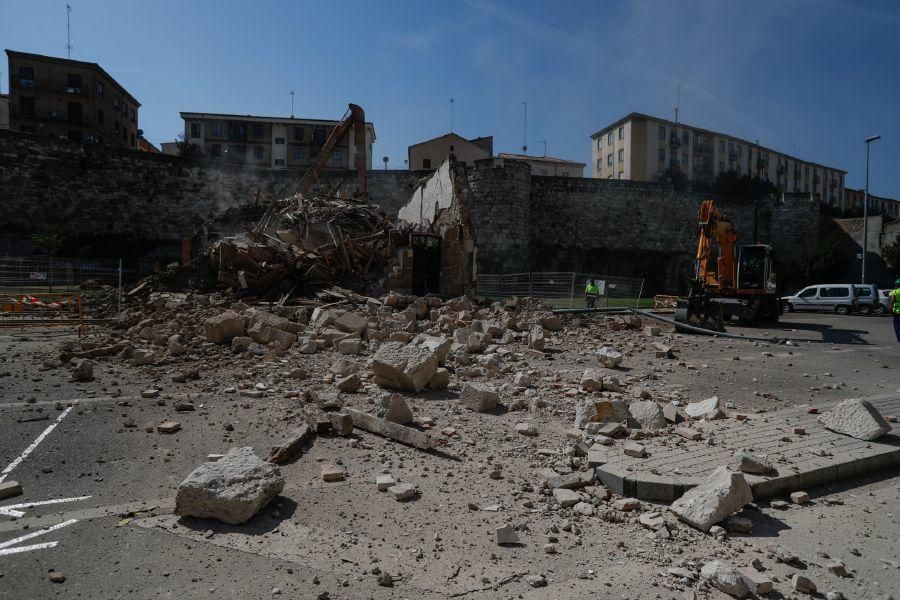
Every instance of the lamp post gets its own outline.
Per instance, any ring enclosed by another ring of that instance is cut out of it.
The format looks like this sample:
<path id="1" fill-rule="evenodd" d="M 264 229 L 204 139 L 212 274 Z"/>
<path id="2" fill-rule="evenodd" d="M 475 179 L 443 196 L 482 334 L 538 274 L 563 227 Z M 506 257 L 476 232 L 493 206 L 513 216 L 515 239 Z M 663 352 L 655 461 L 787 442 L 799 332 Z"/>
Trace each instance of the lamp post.
<path id="1" fill-rule="evenodd" d="M 866 148 L 866 180 L 864 194 L 863 216 L 864 220 L 863 245 L 861 276 L 861 283 L 866 284 L 867 248 L 868 226 L 868 202 L 869 170 L 870 144 L 882 137 L 879 134 L 865 138 Z"/>

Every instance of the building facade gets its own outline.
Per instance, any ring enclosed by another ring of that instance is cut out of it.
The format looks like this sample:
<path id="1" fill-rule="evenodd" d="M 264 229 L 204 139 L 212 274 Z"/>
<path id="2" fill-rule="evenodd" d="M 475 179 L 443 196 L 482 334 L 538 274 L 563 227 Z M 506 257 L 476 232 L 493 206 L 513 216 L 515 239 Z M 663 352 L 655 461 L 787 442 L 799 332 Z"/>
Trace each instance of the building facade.
<path id="1" fill-rule="evenodd" d="M 0 94 L 0 129 L 9 129 L 10 124 L 9 121 L 9 94 Z"/>
<path id="2" fill-rule="evenodd" d="M 454 133 L 449 133 L 444 135 L 412 145 L 408 147 L 408 169 L 413 170 L 420 170 L 437 169 L 451 153 L 455 156 L 459 164 L 464 167 L 473 165 L 475 160 L 490 158 L 493 154 L 493 137 L 489 136 L 467 139 Z"/>
<path id="3" fill-rule="evenodd" d="M 507 153 L 500 153 L 496 156 L 503 159 L 524 161 L 530 165 L 532 175 L 543 176 L 583 177 L 585 163 L 546 156 L 541 157 Z"/>
<path id="4" fill-rule="evenodd" d="M 281 117 L 181 112 L 185 127 L 184 140 L 199 147 L 205 157 L 225 162 L 272 168 L 307 168 L 316 160 L 331 131 L 339 125 L 340 121 Z M 325 169 L 354 169 L 356 150 L 353 128 L 333 148 Z M 366 164 L 368 169 L 372 169 L 372 146 L 375 140 L 374 124 L 366 122 Z"/>
<path id="5" fill-rule="evenodd" d="M 139 122 L 139 101 L 96 63 L 87 62 L 6 50 L 9 66 L 9 129 L 84 143 L 95 143 L 137 149 L 140 135 Z"/>
<path id="6" fill-rule="evenodd" d="M 670 167 L 676 167 L 690 179 L 711 183 L 720 172 L 730 171 L 769 181 L 781 191 L 815 194 L 821 203 L 837 207 L 843 201 L 846 171 L 797 158 L 737 137 L 638 113 L 632 113 L 591 135 L 593 178 L 627 179 L 641 181 L 658 181 Z"/>
<path id="7" fill-rule="evenodd" d="M 868 196 L 869 209 L 869 214 L 873 215 L 878 214 L 894 219 L 900 218 L 900 201 L 893 199 L 872 195 L 871 192 Z M 865 196 L 864 190 L 860 189 L 859 190 L 846 188 L 844 201 L 840 208 L 842 212 L 862 215 Z"/>

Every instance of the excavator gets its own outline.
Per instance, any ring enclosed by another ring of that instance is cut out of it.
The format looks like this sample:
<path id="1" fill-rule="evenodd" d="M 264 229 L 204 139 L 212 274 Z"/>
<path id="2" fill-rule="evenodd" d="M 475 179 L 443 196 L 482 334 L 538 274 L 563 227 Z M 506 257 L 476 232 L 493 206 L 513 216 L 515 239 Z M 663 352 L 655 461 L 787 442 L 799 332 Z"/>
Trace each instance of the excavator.
<path id="1" fill-rule="evenodd" d="M 737 236 L 733 222 L 715 207 L 713 200 L 707 199 L 700 206 L 698 223 L 699 239 L 695 265 L 695 275 L 687 300 L 679 300 L 674 321 L 723 333 L 725 320 L 735 316 L 745 324 L 777 323 L 782 310 L 776 291 L 772 249 L 766 244 L 752 244 L 736 248 Z"/>
<path id="2" fill-rule="evenodd" d="M 357 174 L 357 189 L 355 195 L 357 199 L 368 200 L 367 181 L 367 160 L 365 118 L 364 110 L 358 105 L 350 103 L 348 110 L 340 122 L 331 132 L 321 149 L 316 159 L 304 175 L 297 187 L 297 192 L 304 196 L 318 179 L 319 174 L 329 160 L 333 149 L 348 132 L 353 128 L 355 148 L 355 166 Z"/>

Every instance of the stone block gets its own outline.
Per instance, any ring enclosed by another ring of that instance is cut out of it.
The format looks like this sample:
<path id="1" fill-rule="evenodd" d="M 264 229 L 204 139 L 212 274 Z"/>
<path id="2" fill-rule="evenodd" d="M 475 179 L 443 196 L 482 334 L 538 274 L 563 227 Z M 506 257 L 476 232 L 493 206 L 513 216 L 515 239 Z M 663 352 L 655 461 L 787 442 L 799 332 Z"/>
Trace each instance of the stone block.
<path id="1" fill-rule="evenodd" d="M 204 334 L 208 342 L 219 344 L 230 343 L 233 338 L 244 334 L 245 326 L 245 318 L 237 313 L 229 310 L 210 317 L 205 320 L 203 324 Z"/>
<path id="2" fill-rule="evenodd" d="M 499 394 L 493 386 L 487 384 L 471 382 L 473 383 L 466 383 L 460 393 L 460 403 L 470 410 L 477 412 L 487 412 L 493 410 L 497 407 L 499 400 Z"/>
<path id="3" fill-rule="evenodd" d="M 689 490 L 670 506 L 670 510 L 685 522 L 703 531 L 708 531 L 713 526 L 753 501 L 751 489 L 742 473 L 731 472 L 726 466 L 719 466 L 701 484 Z"/>
<path id="4" fill-rule="evenodd" d="M 818 417 L 818 422 L 831 431 L 859 439 L 871 441 L 877 439 L 890 431 L 891 427 L 869 401 L 857 399 L 849 399 L 843 401 Z"/>

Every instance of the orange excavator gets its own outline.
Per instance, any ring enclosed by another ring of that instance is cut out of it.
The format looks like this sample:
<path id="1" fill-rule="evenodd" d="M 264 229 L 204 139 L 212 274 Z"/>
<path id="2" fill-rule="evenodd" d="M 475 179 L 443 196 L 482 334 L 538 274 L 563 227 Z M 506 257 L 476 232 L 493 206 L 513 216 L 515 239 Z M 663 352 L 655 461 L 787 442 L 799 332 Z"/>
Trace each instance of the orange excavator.
<path id="1" fill-rule="evenodd" d="M 679 301 L 675 316 L 675 321 L 717 331 L 724 331 L 724 321 L 736 315 L 743 323 L 753 324 L 777 322 L 781 313 L 781 307 L 776 290 L 771 246 L 760 244 L 745 245 L 736 249 L 737 236 L 733 222 L 718 210 L 711 199 L 703 202 L 700 209 L 698 223 L 699 239 L 695 265 L 695 277 L 691 283 L 691 290 L 686 300 Z"/>

